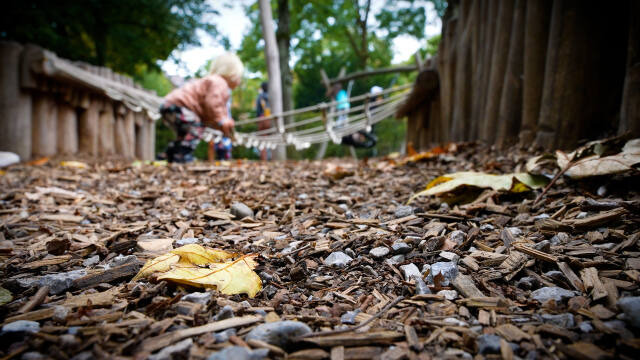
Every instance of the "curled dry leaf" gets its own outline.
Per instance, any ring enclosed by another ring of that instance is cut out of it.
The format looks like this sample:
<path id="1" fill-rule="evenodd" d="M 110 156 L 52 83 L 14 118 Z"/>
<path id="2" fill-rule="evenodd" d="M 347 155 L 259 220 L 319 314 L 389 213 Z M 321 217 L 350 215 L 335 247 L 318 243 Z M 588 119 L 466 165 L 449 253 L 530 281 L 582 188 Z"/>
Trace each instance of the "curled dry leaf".
<path id="1" fill-rule="evenodd" d="M 136 276 L 132 279 L 133 281 L 150 276 L 154 273 L 163 272 L 168 271 L 171 267 L 171 265 L 178 263 L 180 260 L 180 256 L 176 255 L 177 254 L 168 253 L 147 261 L 143 267 Z"/>
<path id="2" fill-rule="evenodd" d="M 132 280 L 136 280 L 157 274 L 157 280 L 167 280 L 198 287 L 215 288 L 221 293 L 230 295 L 244 293 L 253 298 L 262 288 L 261 278 L 253 271 L 257 264 L 254 259 L 257 255 L 245 255 L 233 261 L 228 261 L 239 254 L 217 249 L 208 248 L 197 244 L 189 244 L 173 250 L 169 253 L 149 260 Z"/>
<path id="3" fill-rule="evenodd" d="M 180 283 L 200 287 L 215 287 L 220 293 L 230 295 L 244 293 L 253 298 L 258 293 L 262 286 L 261 279 L 253 270 L 257 264 L 254 259 L 257 255 L 253 254 L 244 256 L 232 262 L 218 263 L 210 264 L 209 268 L 179 264 L 175 266 L 169 271 L 158 277 L 158 280 L 169 280 Z"/>
<path id="4" fill-rule="evenodd" d="M 221 262 L 232 258 L 238 254 L 232 253 L 217 249 L 207 248 L 197 244 L 189 244 L 173 250 L 170 253 L 180 256 L 181 262 L 185 262 L 196 265 L 208 265 L 206 264 Z"/>
<path id="5" fill-rule="evenodd" d="M 524 192 L 543 187 L 546 183 L 547 179 L 543 177 L 531 175 L 527 173 L 515 173 L 500 175 L 495 175 L 477 172 L 458 172 L 438 177 L 429 183 L 426 187 L 426 189 L 411 196 L 409 203 L 419 196 L 428 195 L 442 196 L 450 193 L 463 187 L 480 188 L 490 188 L 497 191 L 506 191 L 515 193 Z"/>

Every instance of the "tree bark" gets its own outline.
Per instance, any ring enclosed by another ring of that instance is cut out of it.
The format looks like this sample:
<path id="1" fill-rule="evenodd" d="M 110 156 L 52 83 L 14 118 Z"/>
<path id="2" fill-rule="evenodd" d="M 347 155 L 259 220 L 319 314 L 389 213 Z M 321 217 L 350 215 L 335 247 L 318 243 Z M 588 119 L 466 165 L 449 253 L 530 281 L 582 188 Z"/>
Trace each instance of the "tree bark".
<path id="1" fill-rule="evenodd" d="M 289 65 L 290 41 L 290 19 L 289 0 L 278 0 L 278 27 L 276 33 L 277 43 L 278 43 L 280 67 L 282 74 L 282 103 L 283 111 L 289 111 L 293 109 L 293 98 L 292 87 L 293 79 L 292 72 Z M 286 116 L 284 120 L 286 124 L 292 123 L 292 116 Z"/>
<path id="2" fill-rule="evenodd" d="M 526 84 L 523 90 L 523 107 L 521 129 L 519 136 L 520 143 L 524 146 L 529 146 L 535 138 L 541 103 L 548 39 L 552 4 L 552 0 L 538 0 L 526 2 L 526 13 L 524 47 L 524 84 Z"/>
<path id="3" fill-rule="evenodd" d="M 502 0 L 499 4 L 497 23 L 493 48 L 492 63 L 489 79 L 489 88 L 487 94 L 487 99 L 486 108 L 484 114 L 484 125 L 481 131 L 481 139 L 489 143 L 493 143 L 496 136 L 499 109 L 507 63 L 513 16 L 514 0 Z"/>
<path id="4" fill-rule="evenodd" d="M 627 53 L 627 63 L 623 94 L 621 108 L 620 112 L 621 116 L 618 133 L 622 134 L 626 132 L 630 132 L 632 136 L 636 137 L 640 136 L 640 21 L 637 16 L 640 12 L 640 2 L 636 1 L 630 1 L 631 7 L 629 13 L 629 29 Z"/>
<path id="5" fill-rule="evenodd" d="M 265 44 L 265 57 L 267 65 L 269 80 L 269 98 L 271 109 L 274 114 L 282 114 L 282 109 L 281 73 L 280 71 L 278 49 L 273 26 L 273 21 L 270 2 L 267 0 L 259 0 L 260 16 Z M 286 160 L 286 148 L 283 144 L 276 149 L 274 157 L 279 160 Z M 278 128 L 284 130 L 283 118 L 278 117 Z"/>
<path id="6" fill-rule="evenodd" d="M 456 26 L 458 20 L 454 18 L 445 22 L 443 26 L 443 37 L 439 47 L 438 65 L 440 76 L 440 94 L 442 110 L 441 111 L 441 137 L 440 141 L 450 141 L 450 134 L 449 130 L 451 123 L 453 112 L 453 87 L 456 63 L 455 62 L 455 42 L 457 37 L 455 32 Z"/>
<path id="7" fill-rule="evenodd" d="M 454 88 L 453 109 L 453 113 L 451 127 L 451 141 L 461 141 L 466 140 L 468 132 L 469 118 L 471 114 L 471 105 L 472 73 L 473 69 L 471 61 L 471 51 L 470 42 L 472 36 L 470 27 L 473 20 L 472 16 L 478 3 L 477 1 L 463 0 L 461 3 L 457 30 L 458 36 L 456 44 L 456 68 Z"/>
<path id="8" fill-rule="evenodd" d="M 476 140 L 480 138 L 485 122 L 484 116 L 489 88 L 489 77 L 490 75 L 497 22 L 494 20 L 498 18 L 499 0 L 488 0 L 486 12 L 486 16 L 480 26 L 485 30 L 483 32 L 484 38 L 482 42 L 484 44 L 481 57 L 479 74 L 478 76 L 479 80 L 474 93 L 474 99 L 476 102 L 473 109 L 474 119 L 471 131 L 471 139 Z"/>
<path id="9" fill-rule="evenodd" d="M 509 54 L 507 67 L 505 75 L 498 119 L 497 144 L 503 147 L 516 144 L 521 121 L 522 109 L 522 90 L 524 43 L 524 34 L 525 0 L 516 0 L 513 16 L 513 24 L 511 32 L 511 39 L 509 47 Z"/>

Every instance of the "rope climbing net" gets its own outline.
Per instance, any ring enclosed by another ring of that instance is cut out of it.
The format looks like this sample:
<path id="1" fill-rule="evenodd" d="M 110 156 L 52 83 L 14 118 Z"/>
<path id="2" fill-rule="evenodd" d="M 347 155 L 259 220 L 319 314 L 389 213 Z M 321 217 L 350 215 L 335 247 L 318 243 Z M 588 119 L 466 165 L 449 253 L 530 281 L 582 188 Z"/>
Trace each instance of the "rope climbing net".
<path id="1" fill-rule="evenodd" d="M 252 132 L 244 132 L 236 131 L 234 145 L 264 149 L 274 149 L 280 145 L 293 145 L 298 150 L 307 148 L 314 144 L 330 141 L 339 144 L 343 137 L 363 130 L 370 132 L 373 125 L 393 115 L 397 107 L 408 97 L 408 91 L 413 84 L 407 84 L 384 90 L 375 94 L 368 93 L 350 98 L 349 102 L 351 107 L 345 110 L 336 110 L 338 102 L 332 101 L 268 116 L 243 120 L 236 122 L 236 127 L 269 121 L 273 124 L 269 128 Z M 287 124 L 280 120 L 288 117 L 303 116 L 305 114 L 311 117 L 298 121 L 293 121 Z M 213 130 L 208 132 L 207 138 L 219 141 L 223 135 Z M 336 120 L 344 116 L 347 120 L 340 124 Z"/>

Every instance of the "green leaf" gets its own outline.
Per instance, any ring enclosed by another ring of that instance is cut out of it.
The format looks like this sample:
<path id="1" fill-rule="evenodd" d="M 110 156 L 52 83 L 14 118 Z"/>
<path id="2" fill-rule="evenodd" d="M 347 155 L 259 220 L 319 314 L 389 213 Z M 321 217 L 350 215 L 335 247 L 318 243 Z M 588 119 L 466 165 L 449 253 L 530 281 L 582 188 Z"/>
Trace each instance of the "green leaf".
<path id="1" fill-rule="evenodd" d="M 4 288 L 0 287 L 0 305 L 4 305 L 12 301 L 13 300 L 12 293 L 8 290 Z"/>

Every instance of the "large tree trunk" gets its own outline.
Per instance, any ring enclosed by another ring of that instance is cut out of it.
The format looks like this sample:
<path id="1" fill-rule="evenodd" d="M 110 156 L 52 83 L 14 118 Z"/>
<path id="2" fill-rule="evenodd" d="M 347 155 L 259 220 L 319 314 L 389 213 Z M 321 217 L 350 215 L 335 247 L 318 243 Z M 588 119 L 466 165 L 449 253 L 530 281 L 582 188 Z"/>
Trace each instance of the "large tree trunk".
<path id="1" fill-rule="evenodd" d="M 283 111 L 289 111 L 293 109 L 293 100 L 292 87 L 293 79 L 292 72 L 289 65 L 290 41 L 290 21 L 289 0 L 278 0 L 278 27 L 276 32 L 276 36 L 278 45 L 280 66 L 282 78 L 282 103 Z M 292 122 L 292 116 L 288 116 L 283 120 L 288 124 Z"/>
<path id="2" fill-rule="evenodd" d="M 640 136 L 640 20 L 637 15 L 640 14 L 640 2 L 636 1 L 630 1 L 631 5 L 629 13 L 629 32 L 627 52 L 627 64 L 620 115 L 621 118 L 618 130 L 619 134 L 629 132 L 636 137 Z"/>
<path id="3" fill-rule="evenodd" d="M 497 144 L 504 147 L 508 145 L 512 145 L 517 142 L 517 137 L 521 121 L 522 99 L 522 87 L 524 43 L 524 32 L 525 0 L 516 0 L 513 24 L 511 32 L 511 39 L 509 47 L 509 55 L 507 67 L 505 75 L 498 119 Z"/>
<path id="4" fill-rule="evenodd" d="M 508 57 L 508 50 L 510 41 L 512 25 L 514 4 L 514 0 L 502 0 L 499 4 L 499 8 L 491 64 L 492 64 L 489 79 L 489 86 L 487 94 L 486 106 L 484 114 L 484 122 L 483 126 L 480 130 L 481 139 L 489 143 L 493 143 L 496 136 L 499 108 L 504 82 L 504 75 L 506 70 Z"/>
<path id="5" fill-rule="evenodd" d="M 265 57 L 267 65 L 269 80 L 269 101 L 273 114 L 282 114 L 282 108 L 281 73 L 280 71 L 278 49 L 273 26 L 273 21 L 270 2 L 267 0 L 259 0 L 260 14 L 261 23 L 265 42 Z M 279 160 L 286 160 L 286 147 L 283 145 L 277 148 L 275 152 L 275 158 Z M 278 129 L 283 129 L 283 120 L 280 116 L 277 120 Z"/>
<path id="6" fill-rule="evenodd" d="M 522 145 L 529 146 L 535 138 L 540 109 L 542 94 L 547 46 L 549 35 L 549 26 L 552 4 L 552 0 L 538 0 L 526 2 L 526 12 L 524 50 L 524 82 L 526 85 L 523 91 L 523 105 L 521 129 L 519 139 Z"/>

